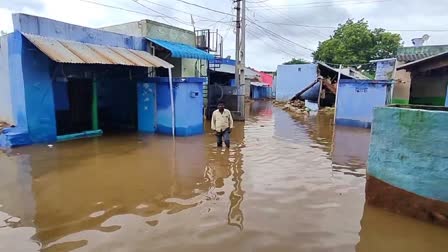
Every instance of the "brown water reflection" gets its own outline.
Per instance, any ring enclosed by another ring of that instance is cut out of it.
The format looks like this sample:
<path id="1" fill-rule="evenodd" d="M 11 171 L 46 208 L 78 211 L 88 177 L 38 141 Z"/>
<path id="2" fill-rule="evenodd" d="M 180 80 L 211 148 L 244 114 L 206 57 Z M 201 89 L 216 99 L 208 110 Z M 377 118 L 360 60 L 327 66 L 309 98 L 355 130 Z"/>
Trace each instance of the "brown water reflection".
<path id="1" fill-rule="evenodd" d="M 38 146 L 20 148 L 0 157 L 0 251 L 38 251 L 41 247 L 45 251 L 342 251 L 439 251 L 448 244 L 448 231 L 364 206 L 365 161 L 368 147 L 369 131 L 338 127 L 333 131 L 331 114 L 295 118 L 265 102 L 256 102 L 250 106 L 246 123 L 238 123 L 232 135 L 233 147 L 229 150 L 215 148 L 212 134 L 189 138 L 177 138 L 175 143 L 170 137 L 129 135 L 111 136 L 56 144 L 53 148 Z M 3 221 L 13 216 L 21 218 L 19 223 L 7 223 Z M 412 236 L 412 244 L 405 239 Z"/>

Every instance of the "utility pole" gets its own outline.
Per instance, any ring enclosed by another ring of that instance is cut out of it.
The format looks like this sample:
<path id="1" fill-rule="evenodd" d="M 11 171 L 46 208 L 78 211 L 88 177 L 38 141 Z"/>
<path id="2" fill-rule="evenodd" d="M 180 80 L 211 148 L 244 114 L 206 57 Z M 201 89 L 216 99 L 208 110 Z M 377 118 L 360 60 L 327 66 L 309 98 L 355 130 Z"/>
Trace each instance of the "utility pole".
<path id="1" fill-rule="evenodd" d="M 241 0 L 235 0 L 237 6 L 235 7 L 236 11 L 236 37 L 235 44 L 236 42 L 235 51 L 235 86 L 240 87 L 241 84 L 240 79 L 240 50 L 241 52 L 240 46 L 241 22 Z"/>
<path id="2" fill-rule="evenodd" d="M 233 0 L 237 4 L 236 9 L 236 37 L 235 70 L 235 84 L 238 89 L 238 106 L 241 118 L 244 119 L 245 115 L 245 91 L 246 87 L 245 74 L 245 48 L 246 14 L 246 0 Z"/>
<path id="3" fill-rule="evenodd" d="M 240 38 L 240 73 L 240 85 L 244 88 L 243 91 L 243 95 L 245 94 L 244 89 L 246 88 L 245 85 L 246 85 L 245 78 L 245 47 L 246 27 L 246 0 L 241 0 L 242 2 L 242 7 L 241 14 L 242 12 L 241 22 L 241 26 L 240 33 L 241 31 Z"/>

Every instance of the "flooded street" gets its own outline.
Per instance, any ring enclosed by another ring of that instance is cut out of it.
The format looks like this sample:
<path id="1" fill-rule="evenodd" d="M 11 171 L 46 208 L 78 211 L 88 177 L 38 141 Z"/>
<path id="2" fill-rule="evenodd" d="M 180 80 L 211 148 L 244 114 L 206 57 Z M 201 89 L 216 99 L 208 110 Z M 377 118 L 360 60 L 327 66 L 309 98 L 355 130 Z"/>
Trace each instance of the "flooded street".
<path id="1" fill-rule="evenodd" d="M 51 148 L 47 146 L 34 146 L 15 149 L 7 154 L 0 154 L 0 251 L 236 251 L 347 251 L 368 252 L 386 251 L 397 252 L 446 251 L 448 244 L 448 230 L 366 206 L 364 202 L 365 174 L 370 132 L 364 129 L 337 127 L 334 131 L 332 114 L 320 114 L 316 116 L 294 117 L 266 102 L 256 102 L 251 104 L 248 118 L 245 123 L 237 123 L 231 137 L 233 146 L 228 150 L 215 148 L 215 137 L 209 132 L 202 136 L 176 139 L 175 144 L 170 137 L 141 135 L 118 135 L 58 143 Z"/>

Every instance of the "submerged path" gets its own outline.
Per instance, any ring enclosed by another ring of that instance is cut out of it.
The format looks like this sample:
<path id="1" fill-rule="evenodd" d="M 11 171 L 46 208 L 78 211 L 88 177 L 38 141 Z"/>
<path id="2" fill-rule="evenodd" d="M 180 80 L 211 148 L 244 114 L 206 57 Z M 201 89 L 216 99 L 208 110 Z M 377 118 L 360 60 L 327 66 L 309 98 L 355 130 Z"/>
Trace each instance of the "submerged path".
<path id="1" fill-rule="evenodd" d="M 135 135 L 114 135 L 55 144 L 53 148 L 38 146 L 19 148 L 0 156 L 0 251 L 73 251 L 320 251 L 394 251 L 444 251 L 448 246 L 448 230 L 365 206 L 364 201 L 365 170 L 369 139 L 369 130 L 332 126 L 332 116 L 328 114 L 295 118 L 267 102 L 254 102 L 248 110 L 249 117 L 245 123 L 237 123 L 232 135 L 233 146 L 229 150 L 216 148 L 212 134 L 188 138 L 177 138 L 175 145 L 170 137 Z"/>

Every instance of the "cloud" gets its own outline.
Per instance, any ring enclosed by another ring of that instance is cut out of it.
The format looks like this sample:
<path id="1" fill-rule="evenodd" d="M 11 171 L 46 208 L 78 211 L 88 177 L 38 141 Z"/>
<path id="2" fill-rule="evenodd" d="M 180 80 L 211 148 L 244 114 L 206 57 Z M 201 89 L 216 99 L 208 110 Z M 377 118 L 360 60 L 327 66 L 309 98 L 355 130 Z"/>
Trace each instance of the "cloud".
<path id="1" fill-rule="evenodd" d="M 43 11 L 44 7 L 44 2 L 41 0 L 5 0 L 0 2 L 0 9 L 7 9 L 11 11 L 18 12 L 25 10 Z"/>
<path id="2" fill-rule="evenodd" d="M 357 20 L 363 18 L 369 21 L 371 28 L 380 27 L 388 29 L 403 30 L 421 29 L 419 30 L 448 29 L 448 21 L 445 17 L 448 12 L 448 5 L 439 0 L 427 0 L 423 3 L 419 0 L 392 0 L 380 2 L 373 0 L 333 0 L 334 4 L 329 4 L 330 0 L 323 1 L 309 0 L 303 2 L 283 0 L 271 0 L 264 3 L 253 1 L 248 2 L 247 18 L 258 25 L 248 22 L 247 26 L 246 55 L 246 61 L 247 65 L 263 70 L 275 70 L 277 65 L 288 60 L 293 57 L 299 57 L 311 59 L 311 52 L 295 44 L 299 44 L 307 48 L 316 49 L 319 41 L 325 40 L 333 33 L 333 29 L 294 26 L 293 24 L 302 24 L 316 26 L 336 26 L 350 18 Z M 235 41 L 233 17 L 199 8 L 174 0 L 139 0 L 146 8 L 130 0 L 90 0 L 100 3 L 138 11 L 147 14 L 138 14 L 91 4 L 78 0 L 0 0 L 0 30 L 12 31 L 12 24 L 10 14 L 14 12 L 23 12 L 90 27 L 99 27 L 145 19 L 145 18 L 192 30 L 190 13 L 194 14 L 196 28 L 208 28 L 212 30 L 218 29 L 224 39 L 224 56 L 230 55 L 234 56 Z M 447 32 L 421 32 L 399 31 L 408 46 L 412 38 L 419 37 L 426 33 L 432 36 L 428 44 L 448 44 Z M 235 13 L 232 1 L 186 0 L 190 2 L 227 13 Z M 272 32 L 293 42 L 288 42 L 275 36 Z M 178 18 L 177 22 L 172 18 L 161 18 L 161 13 L 166 16 Z M 308 4 L 312 2 L 320 2 L 321 4 Z"/>

